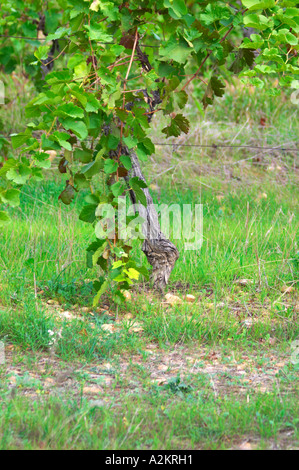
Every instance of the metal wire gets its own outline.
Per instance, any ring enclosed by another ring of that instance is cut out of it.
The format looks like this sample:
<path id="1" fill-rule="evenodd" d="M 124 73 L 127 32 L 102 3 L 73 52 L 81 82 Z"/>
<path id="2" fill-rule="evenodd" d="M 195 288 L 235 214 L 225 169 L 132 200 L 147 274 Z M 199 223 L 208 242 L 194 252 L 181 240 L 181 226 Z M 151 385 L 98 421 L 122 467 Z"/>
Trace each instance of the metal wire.
<path id="1" fill-rule="evenodd" d="M 217 149 L 224 148 L 231 148 L 235 149 L 240 148 L 257 150 L 262 151 L 272 151 L 276 150 L 281 151 L 299 152 L 299 148 L 280 148 L 279 146 L 275 147 L 261 147 L 253 145 L 237 145 L 215 144 L 208 145 L 194 144 L 169 143 L 153 142 L 154 145 L 159 146 L 169 146 L 174 148 L 177 147 L 184 147 L 207 148 Z M 0 138 L 2 137 L 9 140 L 12 138 L 10 136 L 2 135 L 0 133 Z"/>
<path id="2" fill-rule="evenodd" d="M 165 143 L 153 142 L 154 145 L 161 146 L 183 147 L 188 147 L 209 148 L 217 149 L 220 148 L 239 148 L 252 149 L 264 151 L 274 150 L 287 151 L 293 151 L 298 152 L 299 148 L 289 148 L 271 147 L 261 147 L 252 145 L 229 145 L 215 144 L 209 145 L 191 144 L 169 143 Z"/>
<path id="3" fill-rule="evenodd" d="M 47 41 L 47 37 L 43 38 L 35 38 L 23 36 L 12 36 L 0 35 L 0 38 L 9 39 L 22 39 L 36 41 Z M 150 45 L 144 44 L 140 44 L 138 45 L 142 47 L 153 48 L 158 48 L 161 46 Z M 110 42 L 103 42 L 95 41 L 99 44 L 106 45 L 114 45 L 118 43 Z M 65 36 L 67 37 L 60 38 L 57 40 L 67 40 L 72 36 Z"/>

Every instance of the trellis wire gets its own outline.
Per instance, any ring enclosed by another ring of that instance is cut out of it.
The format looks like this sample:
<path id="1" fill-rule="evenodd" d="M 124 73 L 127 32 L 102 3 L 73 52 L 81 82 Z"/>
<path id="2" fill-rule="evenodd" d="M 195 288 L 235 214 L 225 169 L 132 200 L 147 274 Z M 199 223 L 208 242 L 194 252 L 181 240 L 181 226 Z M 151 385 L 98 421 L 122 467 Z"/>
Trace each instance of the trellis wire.
<path id="1" fill-rule="evenodd" d="M 0 35 L 0 38 L 9 39 L 21 39 L 35 41 L 43 41 L 48 42 L 46 41 L 50 41 L 53 39 L 48 40 L 47 37 L 41 38 L 35 38 L 22 36 L 18 36 Z M 105 42 L 95 41 L 99 44 L 106 45 L 114 45 L 118 43 L 112 42 Z M 151 45 L 143 44 L 138 45 L 142 47 L 155 48 L 159 48 L 160 46 Z M 56 39 L 58 40 L 66 40 L 70 39 L 71 36 L 66 36 L 64 37 Z"/>
<path id="2" fill-rule="evenodd" d="M 169 146 L 174 148 L 179 147 L 184 147 L 207 148 L 217 149 L 224 148 L 229 148 L 238 149 L 236 148 L 250 149 L 264 151 L 273 151 L 275 150 L 282 151 L 299 152 L 299 148 L 280 148 L 279 146 L 275 147 L 262 147 L 251 145 L 238 145 L 216 144 L 188 144 L 178 143 L 172 142 L 174 143 L 169 143 L 153 142 L 154 145 L 161 146 Z M 0 138 L 2 137 L 9 140 L 11 139 L 11 136 L 5 135 L 0 134 Z"/>
<path id="3" fill-rule="evenodd" d="M 183 147 L 188 147 L 209 148 L 217 149 L 220 148 L 241 148 L 258 150 L 265 151 L 277 150 L 284 151 L 293 151 L 298 152 L 299 148 L 290 148 L 270 147 L 261 147 L 252 145 L 231 145 L 213 144 L 209 145 L 193 144 L 168 143 L 167 143 L 153 142 L 154 145 L 161 146 Z"/>

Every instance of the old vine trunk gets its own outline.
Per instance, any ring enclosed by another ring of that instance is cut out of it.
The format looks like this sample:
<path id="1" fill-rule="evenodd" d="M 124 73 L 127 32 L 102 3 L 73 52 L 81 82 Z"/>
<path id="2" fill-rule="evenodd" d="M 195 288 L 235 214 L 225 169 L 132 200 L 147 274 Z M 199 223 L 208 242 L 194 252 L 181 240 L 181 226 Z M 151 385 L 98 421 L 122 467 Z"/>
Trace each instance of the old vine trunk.
<path id="1" fill-rule="evenodd" d="M 135 208 L 144 220 L 142 227 L 142 231 L 145 237 L 142 247 L 142 249 L 153 269 L 152 274 L 152 278 L 155 288 L 163 290 L 167 284 L 171 273 L 174 267 L 175 263 L 179 256 L 178 248 L 162 233 L 160 226 L 157 212 L 154 206 L 153 201 L 148 188 L 142 190 L 146 198 L 147 205 L 146 207 L 141 204 L 136 205 L 137 200 L 133 190 L 130 190 L 130 196 Z M 132 168 L 128 177 L 126 177 L 126 182 L 131 177 L 137 177 L 145 182 L 145 178 L 141 170 L 139 161 L 134 151 L 128 151 L 132 164 Z"/>

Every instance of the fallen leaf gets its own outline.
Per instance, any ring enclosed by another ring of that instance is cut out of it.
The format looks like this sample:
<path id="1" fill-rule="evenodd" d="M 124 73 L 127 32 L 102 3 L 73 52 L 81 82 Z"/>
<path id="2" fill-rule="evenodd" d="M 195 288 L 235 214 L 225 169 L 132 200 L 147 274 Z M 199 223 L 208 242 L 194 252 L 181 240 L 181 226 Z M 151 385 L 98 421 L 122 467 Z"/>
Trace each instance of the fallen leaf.
<path id="1" fill-rule="evenodd" d="M 45 443 L 47 442 L 39 442 L 38 444 L 38 448 L 42 450 L 45 449 L 47 444 Z M 40 31 L 39 32 L 40 34 Z"/>
<path id="2" fill-rule="evenodd" d="M 128 423 L 129 425 L 127 418 L 124 416 L 122 420 L 126 428 L 127 426 L 128 428 Z"/>
<path id="3" fill-rule="evenodd" d="M 260 119 L 260 125 L 264 127 L 266 124 L 266 118 L 262 117 Z"/>
<path id="4" fill-rule="evenodd" d="M 290 293 L 295 289 L 291 286 L 284 286 L 281 288 L 281 292 L 284 293 Z"/>

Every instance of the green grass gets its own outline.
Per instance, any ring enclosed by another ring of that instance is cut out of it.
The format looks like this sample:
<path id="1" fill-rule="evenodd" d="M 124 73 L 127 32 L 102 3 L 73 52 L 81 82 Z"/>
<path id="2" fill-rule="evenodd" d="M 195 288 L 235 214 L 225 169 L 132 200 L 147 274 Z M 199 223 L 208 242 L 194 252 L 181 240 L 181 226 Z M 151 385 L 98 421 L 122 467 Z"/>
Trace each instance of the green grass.
<path id="1" fill-rule="evenodd" d="M 0 238 L 0 339 L 5 341 L 6 363 L 0 366 L 0 448 L 51 449 L 157 449 L 238 448 L 246 439 L 256 448 L 292 448 L 298 446 L 298 402 L 296 398 L 299 365 L 290 360 L 298 336 L 298 155 L 294 150 L 263 152 L 248 149 L 169 147 L 157 147 L 157 153 L 144 168 L 155 202 L 171 204 L 203 204 L 203 244 L 200 251 L 185 251 L 183 240 L 174 240 L 180 253 L 167 290 L 183 298 L 185 293 L 194 295 L 197 301 L 170 306 L 145 283 L 132 290 L 132 300 L 121 307 L 113 305 L 108 295 L 102 299 L 99 309 L 92 308 L 92 282 L 99 273 L 86 269 L 85 248 L 93 239 L 93 228 L 77 219 L 84 202 L 84 193 L 78 195 L 69 208 L 60 204 L 58 197 L 65 184 L 53 170 L 48 171 L 44 182 L 22 189 L 21 207 L 11 213 L 12 221 L 2 232 Z M 296 147 L 298 132 L 298 107 L 291 104 L 287 95 L 269 99 L 264 90 L 253 91 L 235 82 L 215 107 L 208 109 L 204 117 L 197 110 L 195 98 L 186 110 L 192 125 L 190 135 L 178 138 L 177 143 L 219 144 Z M 34 92 L 29 82 L 24 81 L 24 92 L 15 97 L 16 78 L 9 78 L 9 103 L 0 109 L 3 134 L 20 131 L 25 119 L 23 114 L 17 117 L 15 103 L 21 108 Z M 156 142 L 165 142 L 160 132 L 164 124 L 163 119 L 154 121 L 153 135 Z M 135 259 L 147 266 L 147 262 L 136 240 L 133 252 Z M 260 124 L 261 117 L 266 118 L 266 127 Z M 240 278 L 248 281 L 244 285 L 239 283 Z"/>
<path id="2" fill-rule="evenodd" d="M 288 436 L 298 437 L 297 421 L 294 415 L 298 412 L 298 401 L 293 397 L 288 400 L 281 400 L 276 390 L 268 394 L 256 393 L 237 399 L 231 394 L 224 396 L 215 396 L 212 388 L 204 376 L 197 374 L 188 390 L 179 393 L 172 387 L 165 387 L 161 390 L 150 386 L 143 395 L 133 392 L 133 396 L 122 396 L 114 397 L 109 405 L 100 401 L 76 400 L 69 398 L 64 403 L 58 398 L 40 399 L 33 401 L 18 397 L 18 391 L 14 398 L 4 396 L 0 409 L 0 428 L 3 432 L 0 436 L 0 449 L 121 449 L 166 449 L 221 449 L 234 448 L 240 441 L 240 436 L 246 436 L 261 449 L 269 447 L 269 442 L 274 446 L 282 438 L 284 447 L 290 446 Z M 256 443 L 251 436 L 260 436 Z"/>
<path id="3" fill-rule="evenodd" d="M 145 311 L 141 308 L 144 303 L 144 297 L 139 295 L 135 305 L 130 306 L 131 310 L 144 324 L 144 330 L 150 339 L 173 344 L 179 341 L 189 342 L 195 340 L 213 344 L 220 340 L 246 341 L 247 335 L 253 342 L 274 332 L 278 339 L 293 340 L 298 334 L 294 301 L 285 309 L 284 300 L 290 296 L 280 292 L 283 286 L 292 286 L 296 295 L 296 282 L 298 277 L 297 230 L 296 220 L 291 215 L 295 199 L 281 201 L 281 195 L 269 194 L 267 200 L 256 200 L 243 194 L 226 194 L 225 201 L 215 199 L 209 190 L 201 199 L 190 191 L 186 194 L 180 194 L 176 202 L 182 204 L 201 202 L 204 206 L 204 241 L 201 251 L 184 251 L 183 239 L 177 242 L 181 255 L 172 274 L 169 291 L 179 285 L 199 298 L 201 304 L 177 306 L 165 317 L 159 298 L 147 304 Z M 57 304 L 61 304 L 65 310 L 76 306 L 91 305 L 93 296 L 91 279 L 96 279 L 97 272 L 87 270 L 85 262 L 85 247 L 93 238 L 92 227 L 77 220 L 82 200 L 79 196 L 73 208 L 60 207 L 58 200 L 60 188 L 53 182 L 48 181 L 35 188 L 28 187 L 23 195 L 19 213 L 5 231 L 0 241 L 2 270 L 1 303 L 9 309 L 0 319 L 0 331 L 25 347 L 33 347 L 33 343 L 21 339 L 22 335 L 17 333 L 22 322 L 25 327 L 32 325 L 31 332 L 40 327 L 35 324 L 35 316 L 50 327 L 43 327 L 46 345 L 48 338 L 47 329 L 52 330 L 51 322 L 43 311 L 46 305 L 36 305 L 35 296 L 40 300 L 54 299 Z M 65 339 L 66 346 L 59 347 L 59 354 L 65 357 L 65 349 L 73 348 L 75 355 L 82 354 L 91 358 L 90 349 L 96 353 L 98 348 L 91 347 L 107 318 L 103 318 L 98 321 L 89 346 L 82 348 L 75 346 L 75 340 L 82 326 L 71 327 L 70 343 Z M 240 302 L 239 319 L 246 319 L 250 313 L 254 318 L 254 328 L 240 336 L 240 326 L 235 315 L 231 315 L 231 303 Z M 146 261 L 139 245 L 136 241 L 134 256 L 146 265 Z M 245 287 L 240 286 L 234 281 L 245 278 L 250 281 Z M 175 197 L 166 191 L 161 203 Z M 260 316 L 261 308 L 267 309 L 267 315 Z M 44 200 L 48 206 L 46 211 L 41 210 Z M 91 318 L 86 315 L 84 321 L 88 326 Z M 251 209 L 247 218 L 247 202 Z M 287 318 L 287 322 L 276 322 L 281 319 Z M 225 305 L 218 309 L 219 301 Z M 36 343 L 39 348 L 40 342 L 37 336 Z M 287 187 L 285 195 L 290 197 Z M 23 315 L 21 321 L 17 315 Z"/>
<path id="4" fill-rule="evenodd" d="M 161 196 L 159 203 L 169 202 L 178 204 L 182 207 L 186 204 L 203 204 L 203 231 L 204 241 L 201 251 L 184 251 L 184 240 L 174 240 L 178 247 L 181 255 L 171 276 L 170 287 L 179 281 L 202 288 L 208 285 L 220 293 L 236 279 L 247 278 L 253 281 L 251 291 L 255 293 L 257 283 L 261 290 L 266 289 L 268 295 L 275 297 L 280 288 L 285 284 L 291 284 L 298 279 L 298 224 L 294 215 L 298 202 L 293 186 L 281 189 L 279 194 L 269 187 L 264 189 L 268 196 L 260 200 L 252 187 L 249 194 L 244 194 L 243 188 L 233 193 L 228 192 L 218 201 L 212 191 L 206 190 L 201 196 L 192 190 L 187 193 L 175 194 L 166 189 Z M 0 240 L 1 252 L 0 258 L 3 268 L 3 296 L 6 291 L 5 282 L 9 293 L 15 288 L 23 296 L 29 282 L 32 286 L 33 272 L 40 288 L 48 287 L 53 290 L 57 287 L 66 294 L 69 288 L 71 298 L 76 297 L 76 283 L 90 276 L 85 266 L 85 249 L 93 238 L 92 227 L 78 220 L 78 214 L 82 205 L 83 195 L 79 196 L 74 206 L 65 208 L 59 204 L 58 197 L 61 187 L 54 181 L 47 181 L 36 187 L 28 187 L 23 192 L 20 209 L 14 213 L 14 220 L 5 230 Z M 146 265 L 146 261 L 140 249 L 140 244 L 136 241 L 134 253 L 135 257 Z M 78 297 L 90 297 L 90 288 L 82 286 Z"/>

